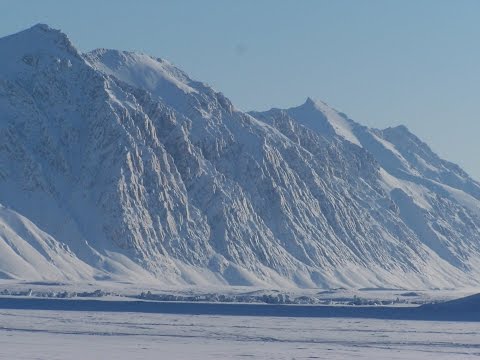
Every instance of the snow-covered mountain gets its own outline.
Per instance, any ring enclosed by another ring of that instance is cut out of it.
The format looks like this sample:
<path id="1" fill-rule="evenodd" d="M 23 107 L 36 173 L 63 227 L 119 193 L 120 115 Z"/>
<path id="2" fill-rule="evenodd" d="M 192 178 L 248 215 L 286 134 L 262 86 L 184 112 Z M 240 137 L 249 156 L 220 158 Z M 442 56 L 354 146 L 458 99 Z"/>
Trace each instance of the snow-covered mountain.
<path id="1" fill-rule="evenodd" d="M 0 276 L 25 279 L 111 279 L 180 284 L 214 284 L 321 287 L 354 286 L 446 287 L 478 284 L 480 272 L 480 185 L 455 165 L 441 159 L 403 126 L 381 130 L 366 128 L 319 101 L 310 100 L 296 108 L 247 113 L 241 112 L 222 94 L 203 83 L 195 81 L 167 61 L 136 53 L 100 49 L 81 55 L 64 34 L 45 25 L 39 25 L 0 40 Z"/>

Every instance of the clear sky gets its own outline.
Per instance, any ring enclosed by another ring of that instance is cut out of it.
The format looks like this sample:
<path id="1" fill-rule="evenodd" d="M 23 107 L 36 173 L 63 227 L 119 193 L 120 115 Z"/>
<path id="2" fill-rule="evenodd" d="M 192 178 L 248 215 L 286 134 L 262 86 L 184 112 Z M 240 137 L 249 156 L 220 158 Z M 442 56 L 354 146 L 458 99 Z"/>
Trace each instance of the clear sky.
<path id="1" fill-rule="evenodd" d="M 442 156 L 459 164 L 476 178 L 480 180 L 480 0 L 295 0 L 237 0 L 108 1 L 104 0 L 51 1 L 0 0 L 0 36 L 8 35 L 40 22 L 62 29 L 80 50 L 85 51 L 99 47 L 141 51 L 170 60 L 196 79 L 206 82 L 229 97 L 242 110 L 264 110 L 273 107 L 289 107 L 303 103 L 308 96 L 323 100 L 363 124 L 379 128 L 404 124 Z"/>

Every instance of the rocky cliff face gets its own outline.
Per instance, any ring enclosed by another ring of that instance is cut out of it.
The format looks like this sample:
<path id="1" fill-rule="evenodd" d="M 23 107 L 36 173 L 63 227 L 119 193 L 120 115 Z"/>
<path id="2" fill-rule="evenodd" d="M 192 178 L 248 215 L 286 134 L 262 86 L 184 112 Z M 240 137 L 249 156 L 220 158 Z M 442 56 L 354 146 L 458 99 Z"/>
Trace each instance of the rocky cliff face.
<path id="1" fill-rule="evenodd" d="M 296 108 L 248 114 L 238 111 L 224 95 L 193 79 L 166 61 L 141 54 L 101 49 L 81 55 L 65 35 L 42 24 L 0 40 L 0 201 L 4 210 L 31 223 L 44 239 L 34 254 L 43 264 L 36 274 L 23 262 L 0 261 L 0 273 L 4 277 L 31 278 L 97 278 L 132 279 L 170 283 L 302 286 L 452 286 L 478 284 L 480 244 L 480 185 L 455 165 L 442 160 L 404 127 L 381 130 L 365 128 L 325 104 L 311 100 Z M 27 240 L 9 217 L 0 217 L 8 231 L 0 234 L 9 249 L 27 260 L 20 245 Z M 65 248 L 62 258 L 75 259 L 61 262 L 47 256 L 50 248 Z M 49 272 L 42 271 L 48 262 Z"/>

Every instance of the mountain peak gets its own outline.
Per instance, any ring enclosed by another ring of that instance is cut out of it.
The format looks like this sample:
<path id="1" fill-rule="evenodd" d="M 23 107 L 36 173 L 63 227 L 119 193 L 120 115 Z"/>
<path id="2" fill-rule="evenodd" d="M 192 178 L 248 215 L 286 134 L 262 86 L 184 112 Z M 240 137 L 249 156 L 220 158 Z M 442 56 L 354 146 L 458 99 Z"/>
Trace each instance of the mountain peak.
<path id="1" fill-rule="evenodd" d="M 5 54 L 0 61 L 0 69 L 6 74 L 15 73 L 19 66 L 23 63 L 28 65 L 33 59 L 46 54 L 62 58 L 67 56 L 80 57 L 78 52 L 69 39 L 66 34 L 45 24 L 39 23 L 27 29 L 6 37 L 0 38 L 0 53 Z"/>
<path id="2" fill-rule="evenodd" d="M 383 134 L 390 137 L 394 136 L 395 137 L 399 137 L 399 136 L 405 139 L 409 138 L 410 139 L 414 140 L 416 142 L 421 143 L 423 142 L 406 127 L 408 126 L 402 125 L 396 125 L 398 126 L 389 127 L 382 130 Z"/>
<path id="3" fill-rule="evenodd" d="M 50 31 L 59 31 L 59 30 L 51 28 L 48 24 L 42 23 L 38 23 L 34 25 L 29 29 L 32 30 L 39 30 L 47 32 Z"/>
<path id="4" fill-rule="evenodd" d="M 315 108 L 318 110 L 322 110 L 326 108 L 330 108 L 330 106 L 324 102 L 320 100 L 311 98 L 312 97 L 307 97 L 307 98 L 303 105 L 300 106 L 302 107 L 311 108 Z"/>
<path id="5" fill-rule="evenodd" d="M 306 101 L 301 105 L 297 108 L 299 108 L 307 110 L 319 112 L 323 114 L 328 117 L 328 114 L 334 114 L 343 115 L 327 103 L 321 100 L 312 98 L 313 97 L 307 97 Z"/>
<path id="6" fill-rule="evenodd" d="M 58 44 L 64 43 L 66 45 L 73 46 L 67 35 L 60 30 L 59 29 L 55 29 L 46 24 L 42 23 L 38 23 L 27 29 L 19 32 L 15 34 L 9 36 L 3 39 L 16 38 L 17 40 L 21 38 L 27 39 L 32 41 L 38 41 L 42 42 L 47 41 L 52 41 Z"/>
<path id="7" fill-rule="evenodd" d="M 363 147 L 354 132 L 355 123 L 347 118 L 324 102 L 319 100 L 315 100 L 308 96 L 305 103 L 297 107 L 287 109 L 287 112 L 303 125 L 311 129 L 324 134 L 335 134 L 356 145 Z"/>
<path id="8" fill-rule="evenodd" d="M 404 133 L 411 133 L 409 129 L 405 125 L 401 124 L 402 125 L 394 126 L 395 127 L 390 127 L 391 130 Z"/>
<path id="9" fill-rule="evenodd" d="M 305 101 L 304 105 L 308 106 L 312 106 L 315 105 L 315 101 L 310 97 L 307 97 L 306 101 Z"/>

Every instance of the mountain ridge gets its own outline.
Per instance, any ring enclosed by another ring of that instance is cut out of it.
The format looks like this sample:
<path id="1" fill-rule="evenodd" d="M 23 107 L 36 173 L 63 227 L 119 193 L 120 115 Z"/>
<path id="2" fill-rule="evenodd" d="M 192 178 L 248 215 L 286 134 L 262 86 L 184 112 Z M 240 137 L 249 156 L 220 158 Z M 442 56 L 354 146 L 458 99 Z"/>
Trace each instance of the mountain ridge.
<path id="1" fill-rule="evenodd" d="M 15 35 L 0 39 L 0 47 L 8 59 L 0 70 L 0 112 L 4 115 L 0 125 L 0 202 L 27 219 L 54 242 L 66 245 L 92 278 L 132 279 L 177 284 L 213 284 L 316 287 L 355 286 L 449 287 L 477 285 L 480 268 L 476 260 L 480 252 L 480 185 L 458 167 L 437 157 L 424 143 L 404 128 L 371 129 L 359 124 L 325 104 L 308 98 L 304 104 L 294 108 L 242 113 L 225 96 L 184 73 L 166 61 L 137 53 L 100 49 L 84 54 L 77 53 L 67 36 L 42 24 L 20 33 L 20 45 L 16 46 Z M 32 276 L 30 270 L 17 269 L 6 261 L 0 263 L 0 272 L 20 279 Z"/>

